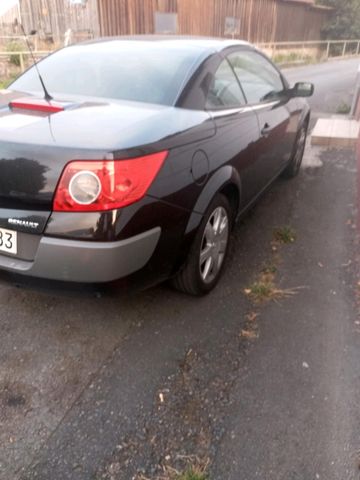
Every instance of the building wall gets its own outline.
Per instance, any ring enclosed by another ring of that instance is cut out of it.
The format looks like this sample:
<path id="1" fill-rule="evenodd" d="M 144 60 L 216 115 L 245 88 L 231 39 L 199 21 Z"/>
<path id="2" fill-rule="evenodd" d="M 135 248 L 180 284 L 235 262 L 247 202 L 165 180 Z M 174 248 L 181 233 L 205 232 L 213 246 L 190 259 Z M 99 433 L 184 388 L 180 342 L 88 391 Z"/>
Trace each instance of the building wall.
<path id="1" fill-rule="evenodd" d="M 282 2 L 278 5 L 276 23 L 277 23 L 276 36 L 276 42 L 287 41 L 317 40 L 321 38 L 321 29 L 329 16 L 329 11 L 324 10 L 292 2 Z"/>
<path id="2" fill-rule="evenodd" d="M 100 22 L 100 35 L 150 34 L 155 32 L 154 23 L 154 12 L 177 12 L 177 8 L 178 0 L 103 0 L 98 2 Z"/>
<path id="3" fill-rule="evenodd" d="M 273 20 L 276 16 L 277 2 L 272 0 L 178 0 L 179 33 L 186 34 L 205 35 L 221 37 L 230 37 L 240 38 L 256 42 L 264 42 L 271 38 L 274 38 L 275 33 Z M 225 32 L 225 24 L 226 18 L 233 18 L 235 23 L 233 33 Z"/>
<path id="4" fill-rule="evenodd" d="M 150 34 L 155 32 L 154 21 L 154 12 L 176 12 L 178 25 L 177 34 L 203 35 L 240 38 L 258 43 L 280 41 L 315 40 L 320 39 L 321 28 L 330 12 L 316 8 L 310 4 L 293 2 L 289 3 L 284 0 L 98 0 L 99 5 L 100 27 L 101 35 L 112 35 L 135 34 L 139 33 Z M 236 19 L 237 24 L 234 33 L 225 32 L 225 20 L 227 16 Z"/>
<path id="5" fill-rule="evenodd" d="M 289 3 L 284 0 L 98 0 L 101 35 L 142 34 L 150 34 L 155 32 L 154 12 L 177 12 L 177 33 L 193 35 L 224 36 L 244 39 L 258 43 L 278 41 L 290 41 L 315 40 L 320 39 L 321 28 L 330 12 L 317 9 L 309 4 L 293 2 Z M 225 22 L 227 17 L 234 20 L 235 27 L 233 33 L 225 32 Z"/>
<path id="6" fill-rule="evenodd" d="M 81 39 L 81 34 L 86 37 L 132 34 L 149 34 L 156 33 L 156 26 L 169 24 L 172 28 L 171 33 L 240 38 L 259 43 L 283 41 L 319 40 L 321 28 L 329 15 L 328 11 L 317 9 L 309 3 L 302 3 L 292 0 L 82 0 L 83 4 L 72 4 L 72 0 L 20 0 L 22 22 L 27 31 L 34 29 L 38 31 L 40 35 L 56 42 L 63 41 L 65 31 L 70 28 L 73 32 L 79 32 L 75 39 Z M 174 13 L 176 17 L 163 16 L 159 21 L 159 13 Z M 157 16 L 155 22 L 155 11 Z"/>

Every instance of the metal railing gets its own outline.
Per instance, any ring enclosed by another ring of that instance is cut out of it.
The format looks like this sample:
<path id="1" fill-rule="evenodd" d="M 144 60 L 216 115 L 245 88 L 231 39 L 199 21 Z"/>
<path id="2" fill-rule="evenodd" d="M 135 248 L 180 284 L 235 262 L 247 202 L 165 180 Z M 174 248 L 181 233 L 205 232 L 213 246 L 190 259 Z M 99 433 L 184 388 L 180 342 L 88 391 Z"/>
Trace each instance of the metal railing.
<path id="1" fill-rule="evenodd" d="M 65 32 L 63 39 L 54 39 L 52 35 L 41 35 L 37 33 L 29 37 L 35 48 L 37 49 L 37 46 L 41 44 L 52 44 L 58 48 L 59 46 L 63 45 L 68 32 Z M 24 35 L 0 35 L 0 46 L 9 42 L 18 42 L 25 43 Z M 89 32 L 86 33 L 82 32 L 70 32 L 72 38 L 77 42 L 94 38 L 93 34 Z"/>
<path id="2" fill-rule="evenodd" d="M 25 71 L 27 67 L 27 65 L 25 61 L 26 58 L 31 57 L 31 55 L 29 51 L 18 51 L 14 52 L 0 52 L 0 60 L 3 59 L 9 60 L 12 58 L 18 58 L 18 68 L 19 66 L 21 72 Z M 54 52 L 52 51 L 34 51 L 34 56 L 36 59 L 40 59 L 47 56 L 52 53 Z"/>
<path id="3" fill-rule="evenodd" d="M 256 46 L 266 51 L 273 60 L 280 64 L 285 63 L 301 63 L 308 60 L 320 60 L 325 61 L 333 58 L 337 58 L 360 55 L 360 40 L 332 40 L 329 41 L 275 42 L 262 43 Z M 18 51 L 5 50 L 1 51 L 1 40 L 15 41 L 13 39 L 23 39 L 23 37 L 16 37 L 0 36 L 0 59 L 10 60 L 23 72 L 27 67 L 29 62 L 30 53 L 24 44 L 24 50 Z M 54 51 L 58 46 L 48 50 L 38 50 L 35 38 L 33 44 L 34 52 L 34 56 L 39 59 L 48 55 Z M 15 57 L 19 60 L 14 62 Z"/>
<path id="4" fill-rule="evenodd" d="M 291 58 L 291 52 L 298 55 L 299 60 L 308 58 L 312 56 L 317 59 L 326 60 L 333 58 L 338 58 L 350 56 L 355 56 L 360 54 L 360 39 L 353 40 L 334 40 L 312 41 L 299 41 L 277 42 L 258 43 L 258 47 L 268 52 L 269 55 L 274 59 L 278 55 L 284 54 L 284 52 L 287 52 Z"/>

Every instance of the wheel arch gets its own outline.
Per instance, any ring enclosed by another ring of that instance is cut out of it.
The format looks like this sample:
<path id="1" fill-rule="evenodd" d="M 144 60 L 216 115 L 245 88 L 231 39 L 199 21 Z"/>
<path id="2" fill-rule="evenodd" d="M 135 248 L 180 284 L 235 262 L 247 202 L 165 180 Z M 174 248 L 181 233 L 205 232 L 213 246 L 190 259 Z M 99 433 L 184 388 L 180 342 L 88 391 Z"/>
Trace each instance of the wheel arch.
<path id="1" fill-rule="evenodd" d="M 301 116 L 298 127 L 298 130 L 300 130 L 304 124 L 305 124 L 309 125 L 311 112 L 310 108 L 307 104 L 307 108 L 304 108 L 304 109 Z"/>
<path id="2" fill-rule="evenodd" d="M 207 182 L 198 198 L 186 228 L 186 235 L 197 229 L 203 216 L 208 208 L 212 200 L 217 193 L 220 193 L 226 196 L 233 208 L 234 216 L 233 220 L 235 220 L 240 209 L 241 199 L 241 179 L 237 170 L 232 166 L 226 165 L 215 172 Z"/>

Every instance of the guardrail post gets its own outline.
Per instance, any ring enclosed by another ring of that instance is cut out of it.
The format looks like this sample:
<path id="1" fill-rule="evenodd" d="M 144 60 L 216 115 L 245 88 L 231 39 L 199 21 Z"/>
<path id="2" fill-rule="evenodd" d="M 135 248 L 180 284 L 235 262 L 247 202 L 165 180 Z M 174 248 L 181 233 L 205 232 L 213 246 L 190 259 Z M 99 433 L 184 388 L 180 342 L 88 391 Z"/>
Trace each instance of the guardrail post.
<path id="1" fill-rule="evenodd" d="M 327 44 L 326 59 L 328 60 L 330 56 L 330 41 L 328 41 Z"/>
<path id="2" fill-rule="evenodd" d="M 20 63 L 20 67 L 22 74 L 25 71 L 24 58 L 22 53 L 19 54 Z"/>
<path id="3" fill-rule="evenodd" d="M 343 56 L 344 57 L 346 53 L 347 46 L 347 42 L 345 40 L 344 44 L 342 57 Z"/>
<path id="4" fill-rule="evenodd" d="M 357 73 L 356 81 L 355 86 L 354 96 L 353 100 L 350 114 L 354 117 L 357 111 L 360 98 L 360 65 L 359 65 Z"/>

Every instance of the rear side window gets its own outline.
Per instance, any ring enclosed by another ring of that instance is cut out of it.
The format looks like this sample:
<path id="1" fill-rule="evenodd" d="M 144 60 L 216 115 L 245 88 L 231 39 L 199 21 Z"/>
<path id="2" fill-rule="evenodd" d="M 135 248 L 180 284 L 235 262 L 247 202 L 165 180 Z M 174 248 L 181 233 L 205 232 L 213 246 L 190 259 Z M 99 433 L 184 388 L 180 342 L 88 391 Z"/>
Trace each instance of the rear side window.
<path id="1" fill-rule="evenodd" d="M 238 81 L 228 61 L 224 59 L 215 73 L 210 86 L 207 99 L 206 108 L 211 109 L 227 108 L 243 106 L 246 102 Z"/>
<path id="2" fill-rule="evenodd" d="M 166 105 L 174 104 L 192 68 L 199 58 L 199 52 L 198 48 L 175 47 L 169 48 L 155 42 L 152 46 L 145 42 L 135 41 L 130 42 L 120 41 L 76 46 L 66 48 L 50 56 L 39 63 L 39 69 L 50 94 L 64 94 L 134 101 Z M 31 68 L 11 85 L 11 89 L 27 92 L 42 92 L 40 83 L 35 69 Z"/>
<path id="3" fill-rule="evenodd" d="M 228 59 L 232 66 L 241 84 L 247 100 L 250 104 L 263 102 L 277 97 L 284 91 L 284 86 L 280 74 L 276 69 L 265 57 L 254 51 L 241 51 L 229 55 Z"/>

